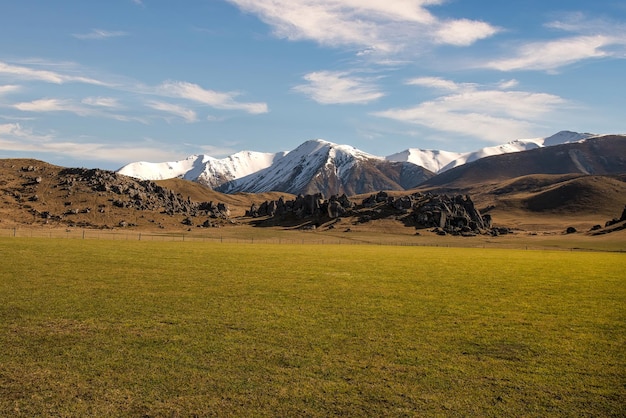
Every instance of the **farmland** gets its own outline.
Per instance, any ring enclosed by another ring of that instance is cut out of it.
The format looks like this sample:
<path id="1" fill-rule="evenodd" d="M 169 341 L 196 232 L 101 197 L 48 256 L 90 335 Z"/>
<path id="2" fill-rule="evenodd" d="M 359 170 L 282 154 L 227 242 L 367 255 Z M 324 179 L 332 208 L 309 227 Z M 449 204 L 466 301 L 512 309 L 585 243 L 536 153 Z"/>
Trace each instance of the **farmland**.
<path id="1" fill-rule="evenodd" d="M 289 245 L 206 242 L 131 241 L 4 237 L 0 238 L 0 416 L 20 416 L 382 416 L 623 416 L 626 412 L 626 316 L 625 255 L 620 253 L 571 251 L 359 245 Z"/>

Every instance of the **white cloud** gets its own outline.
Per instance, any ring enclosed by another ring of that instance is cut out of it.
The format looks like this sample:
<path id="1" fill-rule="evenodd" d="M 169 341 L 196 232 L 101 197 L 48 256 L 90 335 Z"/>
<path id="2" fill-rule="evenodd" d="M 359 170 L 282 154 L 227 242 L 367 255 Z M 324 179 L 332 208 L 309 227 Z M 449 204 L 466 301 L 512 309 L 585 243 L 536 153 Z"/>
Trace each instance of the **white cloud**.
<path id="1" fill-rule="evenodd" d="M 181 98 L 211 106 L 216 109 L 233 110 L 242 110 L 248 113 L 255 114 L 268 113 L 268 107 L 266 103 L 254 103 L 239 102 L 234 99 L 240 94 L 233 92 L 219 92 L 211 90 L 207 90 L 196 84 L 179 81 L 169 81 L 158 86 L 155 93 L 167 97 Z"/>
<path id="2" fill-rule="evenodd" d="M 546 41 L 534 41 L 525 43 L 515 48 L 512 56 L 487 62 L 483 67 L 504 71 L 529 70 L 555 71 L 562 67 L 584 60 L 608 58 L 621 59 L 626 58 L 626 25 L 622 22 L 606 19 L 589 17 L 583 13 L 563 13 L 561 19 L 545 23 L 545 27 L 558 31 L 570 32 L 569 36 Z"/>
<path id="3" fill-rule="evenodd" d="M 373 84 L 371 79 L 351 76 L 350 72 L 341 72 L 321 71 L 307 74 L 303 77 L 309 84 L 297 85 L 293 90 L 306 95 L 317 102 L 324 104 L 365 104 L 377 100 L 385 95 Z"/>
<path id="4" fill-rule="evenodd" d="M 272 27 L 277 36 L 292 40 L 312 40 L 326 46 L 356 48 L 383 55 L 407 50 L 416 51 L 421 44 L 448 44 L 465 46 L 492 35 L 499 30 L 487 23 L 465 19 L 453 20 L 440 20 L 427 10 L 427 6 L 440 4 L 444 0 L 228 0 L 244 11 L 256 14 L 259 18 Z"/>
<path id="5" fill-rule="evenodd" d="M 21 88 L 21 86 L 17 85 L 0 85 L 0 96 L 12 93 L 13 92 L 19 91 Z"/>
<path id="6" fill-rule="evenodd" d="M 579 36 L 544 42 L 533 42 L 521 46 L 513 57 L 487 62 L 484 67 L 504 71 L 527 70 L 555 70 L 561 67 L 586 59 L 610 57 L 615 53 L 603 48 L 617 45 L 626 46 L 626 39 L 602 35 L 593 35 L 589 36 Z"/>
<path id="7" fill-rule="evenodd" d="M 17 123 L 0 124 L 0 149 L 4 151 L 23 153 L 38 153 L 58 155 L 64 157 L 71 157 L 82 161 L 87 160 L 119 162 L 122 155 L 127 162 L 141 160 L 165 161 L 171 159 L 177 154 L 181 158 L 185 156 L 175 152 L 162 144 L 148 143 L 141 143 L 137 145 L 121 145 L 117 143 L 106 143 L 75 141 L 61 141 L 52 133 L 42 134 L 36 132 Z"/>
<path id="8" fill-rule="evenodd" d="M 61 84 L 71 82 L 76 82 L 101 86 L 107 86 L 106 83 L 92 78 L 79 75 L 66 74 L 58 72 L 33 68 L 17 65 L 8 64 L 8 63 L 0 61 L 0 75 L 8 76 L 16 79 L 25 80 L 33 80 L 42 81 L 55 84 Z"/>
<path id="9" fill-rule="evenodd" d="M 89 113 L 89 110 L 78 107 L 69 100 L 47 98 L 45 99 L 40 99 L 29 102 L 25 102 L 14 104 L 13 107 L 19 110 L 29 112 L 55 112 L 64 111 L 76 113 L 82 115 Z"/>
<path id="10" fill-rule="evenodd" d="M 499 29 L 487 23 L 479 21 L 474 21 L 466 19 L 460 19 L 440 23 L 440 27 L 435 31 L 436 36 L 435 41 L 441 44 L 447 44 L 459 46 L 468 46 L 479 40 L 490 37 L 497 33 Z"/>
<path id="11" fill-rule="evenodd" d="M 32 141 L 36 142 L 47 141 L 53 137 L 50 135 L 42 135 L 34 134 L 31 130 L 23 128 L 20 123 L 9 123 L 7 124 L 0 124 L 0 138 L 6 138 L 6 137 L 15 139 Z"/>
<path id="12" fill-rule="evenodd" d="M 167 103 L 159 98 L 173 98 L 189 100 L 196 106 L 207 105 L 216 109 L 242 111 L 252 114 L 268 113 L 268 104 L 261 102 L 245 102 L 237 100 L 239 92 L 222 92 L 205 89 L 196 84 L 180 81 L 168 81 L 156 86 L 146 86 L 140 83 L 118 77 L 116 83 L 109 83 L 85 76 L 83 70 L 73 63 L 49 62 L 33 59 L 24 64 L 11 64 L 0 61 L 0 80 L 6 79 L 14 83 L 18 80 L 32 80 L 61 85 L 70 82 L 83 83 L 102 87 L 102 95 L 86 97 L 82 99 L 45 98 L 2 105 L 25 112 L 37 112 L 41 113 L 64 112 L 73 113 L 82 117 L 98 117 L 127 122 L 149 123 L 150 116 L 139 114 L 141 108 L 148 102 L 148 107 L 180 117 L 189 123 L 199 120 L 195 109 Z M 16 84 L 0 85 L 0 96 L 4 96 L 24 88 Z M 135 104 L 133 114 L 121 113 L 122 110 L 128 110 L 127 106 L 121 106 L 122 97 L 129 105 Z M 214 117 L 212 121 L 221 120 Z M 149 100 L 156 96 L 157 100 Z"/>
<path id="13" fill-rule="evenodd" d="M 119 108 L 121 107 L 117 98 L 109 97 L 87 97 L 80 102 L 91 106 L 109 108 Z"/>
<path id="14" fill-rule="evenodd" d="M 241 102 L 235 99 L 241 94 L 238 92 L 222 92 L 205 89 L 196 84 L 182 81 L 167 81 L 156 87 L 143 85 L 132 81 L 126 80 L 111 83 L 84 76 L 70 65 L 62 63 L 41 63 L 37 61 L 33 66 L 15 65 L 0 61 L 0 75 L 13 80 L 32 80 L 58 84 L 73 82 L 95 85 L 126 93 L 166 97 L 181 98 L 224 110 L 240 110 L 252 114 L 268 113 L 268 104 L 261 102 Z M 111 108 L 119 106 L 118 99 L 110 97 L 87 97 L 81 103 L 91 106 L 107 107 Z M 44 99 L 50 102 L 38 101 L 30 106 L 25 104 L 18 104 L 25 110 L 31 110 L 39 106 L 45 109 L 46 104 L 53 108 L 53 99 Z M 35 65 L 64 68 L 64 72 L 33 68 Z M 0 93 L 17 90 L 17 86 L 0 86 Z M 82 113 L 88 112 L 84 108 Z"/>
<path id="15" fill-rule="evenodd" d="M 123 31 L 110 31 L 99 29 L 92 29 L 92 31 L 88 33 L 82 34 L 73 34 L 73 37 L 83 40 L 102 40 L 112 38 L 128 36 L 129 34 Z"/>
<path id="16" fill-rule="evenodd" d="M 502 80 L 502 81 L 498 83 L 498 88 L 502 89 L 503 90 L 507 90 L 517 86 L 519 83 L 517 80 L 513 79 L 509 80 Z"/>
<path id="17" fill-rule="evenodd" d="M 446 89 L 452 93 L 430 101 L 423 102 L 413 107 L 392 109 L 374 113 L 375 116 L 387 118 L 402 122 L 424 126 L 440 131 L 466 135 L 498 143 L 508 138 L 520 138 L 532 136 L 532 131 L 542 119 L 567 102 L 563 99 L 554 95 L 519 91 L 481 90 L 480 86 L 468 83 L 460 84 L 450 82 Z M 436 83 L 427 84 L 428 78 L 424 78 L 422 83 L 412 84 L 439 87 L 444 80 L 433 79 Z M 450 88 L 459 85 L 458 89 Z"/>
<path id="18" fill-rule="evenodd" d="M 414 85 L 442 90 L 453 91 L 465 90 L 469 89 L 473 89 L 477 86 L 475 84 L 465 83 L 461 84 L 448 80 L 437 77 L 421 77 L 417 78 L 411 79 L 406 82 L 407 85 Z"/>
<path id="19" fill-rule="evenodd" d="M 169 113 L 182 118 L 190 123 L 196 121 L 197 117 L 196 112 L 179 105 L 158 101 L 150 101 L 145 104 L 150 108 L 164 112 Z"/>
<path id="20" fill-rule="evenodd" d="M 106 100 L 98 102 L 94 101 L 94 98 L 90 98 L 84 99 L 80 102 L 67 99 L 44 98 L 28 102 L 15 103 L 12 107 L 24 112 L 37 112 L 41 113 L 54 112 L 66 112 L 73 113 L 82 117 L 101 117 L 126 122 L 134 122 L 147 123 L 145 118 L 131 116 L 113 113 L 109 111 L 115 108 L 111 106 L 115 103 L 110 100 Z"/>

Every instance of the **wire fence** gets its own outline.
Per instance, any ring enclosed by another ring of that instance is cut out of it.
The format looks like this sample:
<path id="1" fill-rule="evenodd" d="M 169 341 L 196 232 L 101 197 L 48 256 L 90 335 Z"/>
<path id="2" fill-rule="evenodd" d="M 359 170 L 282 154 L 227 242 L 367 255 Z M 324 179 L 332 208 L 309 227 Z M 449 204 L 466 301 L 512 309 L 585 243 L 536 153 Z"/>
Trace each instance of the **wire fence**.
<path id="1" fill-rule="evenodd" d="M 270 237 L 254 236 L 235 236 L 219 233 L 201 233 L 133 231 L 68 228 L 64 229 L 10 228 L 0 229 L 0 237 L 29 238 L 43 238 L 89 240 L 147 241 L 164 242 L 196 242 L 219 243 L 255 244 L 298 245 L 372 245 L 426 247 L 502 248 L 529 250 L 586 251 L 613 252 L 626 253 L 626 248 L 601 248 L 591 245 L 579 246 L 553 245 L 548 243 L 531 240 L 509 241 L 505 242 L 485 239 L 450 237 L 452 240 L 417 235 L 400 237 L 385 237 L 365 236 L 360 234 L 346 233 L 344 237 L 333 235 L 324 235 L 314 232 L 301 232 L 295 237 L 274 236 Z"/>
<path id="2" fill-rule="evenodd" d="M 374 245 L 423 246 L 427 244 L 407 241 L 397 241 L 389 242 L 366 239 L 331 237 L 322 237 L 313 233 L 303 233 L 297 238 L 249 236 L 251 237 L 232 236 L 221 234 L 208 234 L 173 232 L 149 232 L 68 228 L 64 229 L 40 229 L 11 228 L 7 229 L 0 229 L 0 237 L 33 238 L 54 238 L 92 240 L 109 240 L 179 242 L 199 242 L 257 244 L 313 244 L 322 245 L 326 244 L 347 245 Z"/>

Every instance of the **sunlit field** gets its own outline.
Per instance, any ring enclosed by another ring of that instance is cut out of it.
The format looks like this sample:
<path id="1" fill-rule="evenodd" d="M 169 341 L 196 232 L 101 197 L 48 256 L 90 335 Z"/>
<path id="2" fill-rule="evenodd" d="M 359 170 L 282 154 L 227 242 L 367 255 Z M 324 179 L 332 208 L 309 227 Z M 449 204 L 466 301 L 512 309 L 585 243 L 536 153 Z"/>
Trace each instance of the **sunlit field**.
<path id="1" fill-rule="evenodd" d="M 205 242 L 164 242 L 0 237 L 0 416 L 384 416 L 626 416 L 626 253 L 358 245 L 290 245 Z"/>

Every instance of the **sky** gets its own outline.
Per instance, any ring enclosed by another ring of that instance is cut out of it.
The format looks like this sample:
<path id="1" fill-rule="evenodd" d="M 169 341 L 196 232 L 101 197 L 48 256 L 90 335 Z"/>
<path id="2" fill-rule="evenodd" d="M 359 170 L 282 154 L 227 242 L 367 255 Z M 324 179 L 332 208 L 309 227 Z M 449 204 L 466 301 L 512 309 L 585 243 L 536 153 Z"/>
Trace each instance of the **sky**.
<path id="1" fill-rule="evenodd" d="M 61 166 L 115 169 L 133 161 L 170 162 L 201 153 L 220 159 L 241 150 L 272 152 L 292 150 L 309 139 L 321 139 L 351 146 L 382 157 L 411 148 L 464 152 L 523 138 L 547 137 L 561 130 L 597 133 L 626 133 L 626 2 L 614 0 L 528 0 L 512 2 L 499 0 L 172 0 L 6 0 L 0 6 L 0 158 L 36 158 Z"/>

